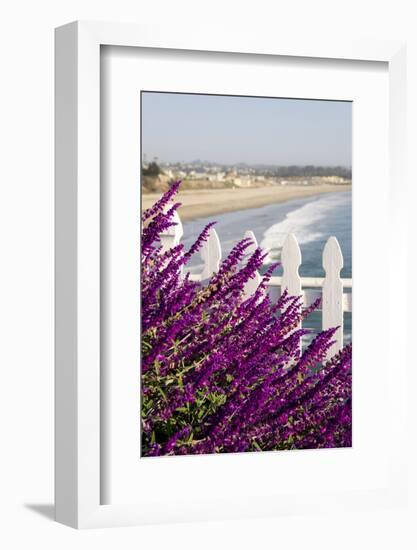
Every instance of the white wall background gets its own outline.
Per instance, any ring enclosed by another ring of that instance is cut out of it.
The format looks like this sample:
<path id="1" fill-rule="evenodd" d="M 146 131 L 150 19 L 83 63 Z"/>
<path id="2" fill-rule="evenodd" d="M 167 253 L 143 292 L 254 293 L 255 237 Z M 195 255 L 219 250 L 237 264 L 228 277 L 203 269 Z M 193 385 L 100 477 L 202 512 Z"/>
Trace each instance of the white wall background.
<path id="1" fill-rule="evenodd" d="M 108 20 L 147 23 L 158 22 L 178 26 L 178 32 L 186 32 L 187 26 L 204 23 L 212 25 L 215 34 L 217 25 L 243 26 L 250 33 L 323 33 L 331 38 L 339 34 L 352 37 L 404 38 L 408 40 L 409 152 L 410 214 L 417 198 L 412 168 L 417 148 L 417 36 L 413 2 L 404 0 L 280 1 L 211 0 L 207 2 L 180 0 L 112 0 L 15 0 L 2 5 L 0 24 L 1 55 L 0 114 L 1 161 L 0 250 L 0 546 L 6 549 L 23 548 L 136 548 L 248 548 L 275 547 L 337 549 L 369 546 L 375 548 L 416 548 L 417 535 L 411 525 L 417 510 L 342 517 L 336 511 L 332 517 L 289 517 L 260 521 L 168 526 L 77 532 L 52 522 L 53 478 L 53 27 L 77 19 Z M 416 265 L 416 252 L 410 252 L 410 279 Z M 417 378 L 410 366 L 410 397 Z M 410 421 L 410 443 L 416 435 L 415 423 Z M 410 229 L 417 235 L 415 217 L 410 215 Z M 410 336 L 415 342 L 413 320 L 410 313 Z M 412 294 L 409 305 L 415 310 L 415 298 Z M 410 414 L 415 418 L 415 405 L 411 404 Z M 415 496 L 417 487 L 414 476 L 412 480 Z"/>

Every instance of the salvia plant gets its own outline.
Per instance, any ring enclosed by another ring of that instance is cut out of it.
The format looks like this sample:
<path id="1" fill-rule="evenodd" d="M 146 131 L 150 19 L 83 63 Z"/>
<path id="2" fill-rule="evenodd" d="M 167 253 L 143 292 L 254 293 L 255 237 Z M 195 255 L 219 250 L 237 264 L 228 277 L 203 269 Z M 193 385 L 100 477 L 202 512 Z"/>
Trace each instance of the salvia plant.
<path id="1" fill-rule="evenodd" d="M 275 304 L 268 297 L 268 282 L 277 265 L 269 266 L 255 294 L 245 297 L 244 286 L 262 265 L 266 256 L 259 247 L 248 259 L 244 253 L 251 243 L 247 238 L 239 241 L 222 263 L 218 272 L 204 283 L 192 281 L 184 268 L 189 260 L 208 238 L 211 224 L 204 228 L 197 240 L 187 252 L 181 244 L 163 252 L 160 235 L 174 224 L 173 215 L 179 204 L 173 201 L 181 183 L 175 182 L 153 207 L 142 214 L 141 277 L 142 332 L 141 395 L 142 456 L 148 456 L 343 447 L 351 446 L 351 344 L 345 347 L 331 359 L 327 359 L 337 327 L 316 334 L 308 347 L 301 352 L 301 338 L 309 331 L 300 328 L 302 320 L 320 305 L 318 301 L 304 310 L 301 298 L 284 292 Z"/>

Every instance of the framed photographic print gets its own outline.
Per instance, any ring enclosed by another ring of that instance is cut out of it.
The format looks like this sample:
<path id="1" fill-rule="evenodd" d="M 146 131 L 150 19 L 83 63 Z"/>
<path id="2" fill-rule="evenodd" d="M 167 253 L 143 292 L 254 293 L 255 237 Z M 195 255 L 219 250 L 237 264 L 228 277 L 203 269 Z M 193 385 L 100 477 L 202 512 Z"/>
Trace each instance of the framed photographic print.
<path id="1" fill-rule="evenodd" d="M 275 38 L 200 31 L 181 37 L 169 29 L 77 21 L 56 30 L 56 519 L 75 528 L 223 518 L 255 517 L 311 510 L 399 505 L 405 497 L 403 442 L 403 396 L 406 367 L 404 335 L 394 319 L 405 318 L 403 250 L 398 245 L 402 207 L 404 124 L 404 44 L 383 41 L 331 44 L 303 40 L 295 45 Z M 396 445 L 386 434 L 395 432 Z"/>

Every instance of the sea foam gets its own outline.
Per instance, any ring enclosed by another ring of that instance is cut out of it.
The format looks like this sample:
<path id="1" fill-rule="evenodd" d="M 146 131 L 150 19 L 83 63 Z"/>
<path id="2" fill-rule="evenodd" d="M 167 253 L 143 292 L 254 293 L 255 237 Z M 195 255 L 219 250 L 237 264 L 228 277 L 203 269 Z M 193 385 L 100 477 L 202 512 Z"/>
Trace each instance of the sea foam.
<path id="1" fill-rule="evenodd" d="M 268 228 L 264 233 L 261 243 L 261 247 L 269 251 L 269 261 L 275 261 L 280 258 L 280 253 L 286 237 L 289 233 L 293 233 L 296 237 L 300 245 L 322 240 L 328 236 L 319 230 L 321 224 L 335 208 L 341 205 L 346 199 L 338 194 L 322 196 L 318 199 L 307 203 L 300 207 L 287 212 L 284 219 Z"/>

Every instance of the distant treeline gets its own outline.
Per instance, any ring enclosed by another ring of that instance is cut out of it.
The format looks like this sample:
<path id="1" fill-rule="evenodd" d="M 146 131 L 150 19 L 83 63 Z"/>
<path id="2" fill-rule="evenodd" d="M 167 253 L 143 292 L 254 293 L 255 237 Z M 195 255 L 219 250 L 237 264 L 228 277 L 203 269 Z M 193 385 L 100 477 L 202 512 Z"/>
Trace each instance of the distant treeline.
<path id="1" fill-rule="evenodd" d="M 326 176 L 339 176 L 348 179 L 352 178 L 352 169 L 341 166 L 318 166 L 308 165 L 304 166 L 292 165 L 290 166 L 279 166 L 269 170 L 271 175 L 282 177 L 289 177 L 294 176 L 298 177 L 319 176 L 321 177 Z"/>
<path id="2" fill-rule="evenodd" d="M 260 175 L 276 177 L 309 177 L 316 176 L 320 177 L 327 176 L 338 176 L 346 179 L 351 180 L 352 176 L 352 169 L 342 166 L 325 166 L 303 165 L 276 166 L 270 165 L 262 165 L 260 164 L 251 166 L 243 163 L 239 163 L 235 166 L 229 165 L 217 165 L 219 169 L 222 169 L 226 171 L 234 168 L 245 172 L 246 170 L 253 169 Z M 142 167 L 142 175 L 147 176 L 155 177 L 163 173 L 163 168 L 156 162 L 154 161 Z M 213 165 L 211 163 L 206 163 L 202 165 L 197 164 L 197 160 L 191 163 L 196 169 Z M 183 170 L 184 166 L 180 163 L 170 165 L 173 169 Z"/>
<path id="3" fill-rule="evenodd" d="M 161 169 L 159 165 L 155 162 L 151 162 L 147 167 L 142 166 L 142 175 L 149 176 L 157 176 L 161 173 Z"/>

